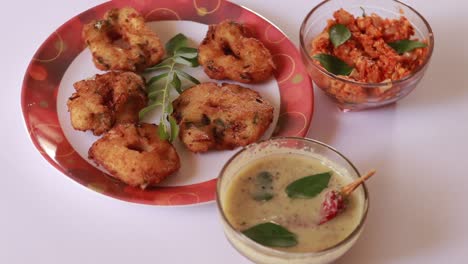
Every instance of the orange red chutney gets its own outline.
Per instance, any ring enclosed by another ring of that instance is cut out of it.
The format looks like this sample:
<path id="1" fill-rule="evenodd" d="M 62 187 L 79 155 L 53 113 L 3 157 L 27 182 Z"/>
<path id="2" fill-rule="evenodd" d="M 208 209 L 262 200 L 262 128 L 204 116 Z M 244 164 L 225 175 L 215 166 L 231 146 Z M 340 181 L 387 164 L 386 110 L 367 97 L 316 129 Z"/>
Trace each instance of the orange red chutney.
<path id="1" fill-rule="evenodd" d="M 310 52 L 312 56 L 323 53 L 335 56 L 354 68 L 349 76 L 340 76 L 340 77 L 354 81 L 366 83 L 377 83 L 393 81 L 401 79 L 409 75 L 425 62 L 428 51 L 428 47 L 418 48 L 402 54 L 398 54 L 388 43 L 410 39 L 415 34 L 415 30 L 406 17 L 402 16 L 398 19 L 393 19 L 383 18 L 375 14 L 365 16 L 355 17 L 343 9 L 334 12 L 333 19 L 328 20 L 327 25 L 323 32 L 312 41 Z M 365 101 L 368 96 L 383 96 L 388 91 L 385 89 L 365 89 L 356 85 L 346 85 L 342 83 L 327 81 L 326 92 L 333 94 L 339 101 L 352 102 L 356 103 Z M 330 40 L 329 33 L 330 28 L 338 23 L 346 26 L 351 33 L 351 37 L 345 42 L 337 47 L 335 47 Z M 319 61 L 313 61 L 319 65 Z"/>

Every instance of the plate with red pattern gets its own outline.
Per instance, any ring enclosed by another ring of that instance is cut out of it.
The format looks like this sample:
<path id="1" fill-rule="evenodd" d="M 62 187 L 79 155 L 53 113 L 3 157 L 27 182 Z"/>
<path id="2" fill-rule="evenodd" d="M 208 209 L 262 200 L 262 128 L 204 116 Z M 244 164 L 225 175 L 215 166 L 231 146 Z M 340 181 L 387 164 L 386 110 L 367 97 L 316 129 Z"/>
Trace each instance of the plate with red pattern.
<path id="1" fill-rule="evenodd" d="M 92 8 L 72 18 L 51 34 L 34 55 L 26 72 L 23 83 L 21 104 L 26 125 L 33 143 L 47 161 L 69 178 L 90 189 L 111 197 L 130 202 L 154 205 L 174 206 L 200 204 L 213 201 L 215 197 L 217 176 L 225 163 L 238 150 L 226 151 L 216 151 L 200 154 L 189 153 L 176 138 L 174 145 L 181 158 L 181 169 L 162 182 L 159 186 L 142 189 L 128 186 L 108 175 L 106 171 L 96 165 L 88 159 L 88 149 L 98 138 L 91 133 L 73 130 L 66 104 L 68 99 L 74 91 L 73 83 L 103 73 L 97 69 L 92 62 L 92 57 L 81 36 L 82 26 L 93 20 L 102 18 L 105 12 L 113 8 L 133 7 L 144 16 L 149 27 L 157 33 L 163 43 L 178 33 L 182 33 L 188 37 L 194 48 L 203 40 L 209 25 L 228 19 L 247 25 L 254 32 L 256 37 L 271 51 L 276 68 L 274 76 L 261 84 L 243 85 L 257 91 L 275 107 L 274 121 L 263 137 L 282 136 L 305 136 L 308 131 L 313 113 L 313 87 L 294 44 L 275 26 L 257 14 L 241 6 L 222 0 L 166 0 L 154 1 L 120 0 L 107 2 Z M 212 81 L 204 73 L 201 67 L 184 69 L 202 82 Z M 144 119 L 145 122 L 158 123 L 158 114 L 156 110 Z"/>

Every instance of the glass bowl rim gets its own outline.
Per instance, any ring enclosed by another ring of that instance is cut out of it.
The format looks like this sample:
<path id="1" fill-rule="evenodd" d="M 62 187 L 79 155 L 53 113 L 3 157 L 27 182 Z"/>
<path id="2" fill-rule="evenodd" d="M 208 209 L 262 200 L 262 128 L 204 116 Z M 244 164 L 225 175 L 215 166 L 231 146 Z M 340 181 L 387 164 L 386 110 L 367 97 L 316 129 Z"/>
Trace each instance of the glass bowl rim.
<path id="1" fill-rule="evenodd" d="M 419 66 L 410 74 L 404 78 L 393 81 L 387 81 L 376 83 L 369 83 L 356 81 L 344 78 L 339 75 L 334 74 L 329 72 L 323 68 L 316 64 L 307 51 L 307 45 L 305 42 L 305 31 L 306 25 L 309 20 L 314 13 L 321 7 L 325 4 L 335 0 L 324 0 L 314 7 L 306 16 L 302 22 L 299 33 L 299 36 L 301 53 L 305 55 L 308 61 L 312 64 L 314 68 L 331 78 L 336 79 L 343 82 L 348 84 L 360 86 L 364 88 L 375 88 L 386 87 L 390 85 L 397 85 L 403 83 L 408 80 L 413 78 L 425 68 L 428 64 L 432 56 L 434 48 L 435 43 L 433 30 L 427 20 L 417 11 L 412 7 L 404 3 L 397 0 L 389 0 L 406 7 L 412 12 L 418 16 L 423 22 L 428 31 L 428 42 L 429 51 L 423 63 Z"/>
<path id="2" fill-rule="evenodd" d="M 220 194 L 221 184 L 224 173 L 233 160 L 240 155 L 251 148 L 263 143 L 285 140 L 290 140 L 310 143 L 318 145 L 332 151 L 347 162 L 358 176 L 358 178 L 362 176 L 352 162 L 341 153 L 333 147 L 320 141 L 308 138 L 282 136 L 284 137 L 275 137 L 268 139 L 262 140 L 244 147 L 234 154 L 225 164 L 219 174 L 217 179 L 216 196 L 216 203 L 223 222 L 240 238 L 243 244 L 246 244 L 258 251 L 268 254 L 275 254 L 275 256 L 282 257 L 304 258 L 315 257 L 325 255 L 346 244 L 358 235 L 363 228 L 366 221 L 370 204 L 369 193 L 367 188 L 365 182 L 361 185 L 363 189 L 364 197 L 363 212 L 359 223 L 348 236 L 338 243 L 332 246 L 317 252 L 288 252 L 265 246 L 262 245 L 252 240 L 239 231 L 234 228 L 227 218 L 220 200 Z"/>

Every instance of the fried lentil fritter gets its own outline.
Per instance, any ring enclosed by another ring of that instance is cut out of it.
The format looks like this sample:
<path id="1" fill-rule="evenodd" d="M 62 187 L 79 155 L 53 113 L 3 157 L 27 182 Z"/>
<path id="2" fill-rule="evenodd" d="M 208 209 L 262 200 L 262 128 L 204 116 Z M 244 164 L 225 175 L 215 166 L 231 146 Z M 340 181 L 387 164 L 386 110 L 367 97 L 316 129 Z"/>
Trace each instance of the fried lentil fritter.
<path id="1" fill-rule="evenodd" d="M 71 123 L 74 129 L 82 131 L 91 130 L 96 135 L 100 135 L 112 128 L 115 123 L 133 123 L 138 122 L 138 112 L 147 105 L 147 97 L 144 88 L 144 80 L 137 74 L 130 72 L 110 72 L 102 75 L 96 75 L 94 79 L 84 80 L 75 83 L 74 87 L 76 91 L 69 99 L 67 103 L 68 109 L 70 113 Z"/>
<path id="2" fill-rule="evenodd" d="M 245 146 L 258 140 L 265 132 L 273 120 L 273 108 L 270 103 L 263 99 L 256 91 L 236 85 L 230 84 L 224 84 L 219 86 L 215 83 L 202 83 L 186 90 L 173 102 L 174 113 L 172 114 L 179 124 L 180 130 L 179 137 L 189 150 L 193 152 L 205 152 L 211 149 L 221 150 L 226 149 L 232 149 L 239 146 Z"/>
<path id="3" fill-rule="evenodd" d="M 138 125 L 134 124 L 118 124 L 93 144 L 89 151 L 89 158 L 95 161 L 99 165 L 105 168 L 114 177 L 131 186 L 138 186 L 144 189 L 147 186 L 157 184 L 176 171 L 180 168 L 180 162 L 179 157 L 174 148 L 168 141 L 159 139 L 156 125 L 143 123 Z"/>
<path id="4" fill-rule="evenodd" d="M 93 21 L 84 26 L 82 34 L 85 41 L 92 53 L 94 63 L 97 68 L 101 70 L 141 71 L 160 62 L 164 54 L 164 49 L 158 36 L 150 28 L 146 26 L 144 19 L 135 9 L 126 7 L 128 8 L 112 9 L 105 13 L 103 20 Z"/>
<path id="5" fill-rule="evenodd" d="M 204 68 L 205 73 L 211 78 L 220 80 L 225 79 L 229 79 L 244 83 L 255 83 L 263 81 L 269 78 L 272 74 L 274 69 L 274 65 L 270 51 L 257 39 L 252 37 L 247 28 L 242 25 L 232 21 L 227 20 L 215 25 L 210 25 L 207 34 L 205 38 L 199 47 L 199 62 Z"/>

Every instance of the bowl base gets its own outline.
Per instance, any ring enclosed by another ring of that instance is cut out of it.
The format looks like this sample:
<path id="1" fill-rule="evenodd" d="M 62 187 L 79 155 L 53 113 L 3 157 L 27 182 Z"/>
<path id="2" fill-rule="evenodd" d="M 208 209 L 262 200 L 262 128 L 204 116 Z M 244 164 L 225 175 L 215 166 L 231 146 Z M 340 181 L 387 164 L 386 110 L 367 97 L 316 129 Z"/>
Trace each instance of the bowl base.
<path id="1" fill-rule="evenodd" d="M 396 106 L 396 101 L 392 102 L 389 102 L 385 104 L 381 105 L 368 106 L 364 105 L 354 105 L 350 106 L 344 105 L 337 105 L 338 109 L 342 112 L 344 113 L 353 112 L 359 112 L 369 110 L 394 107 Z"/>

